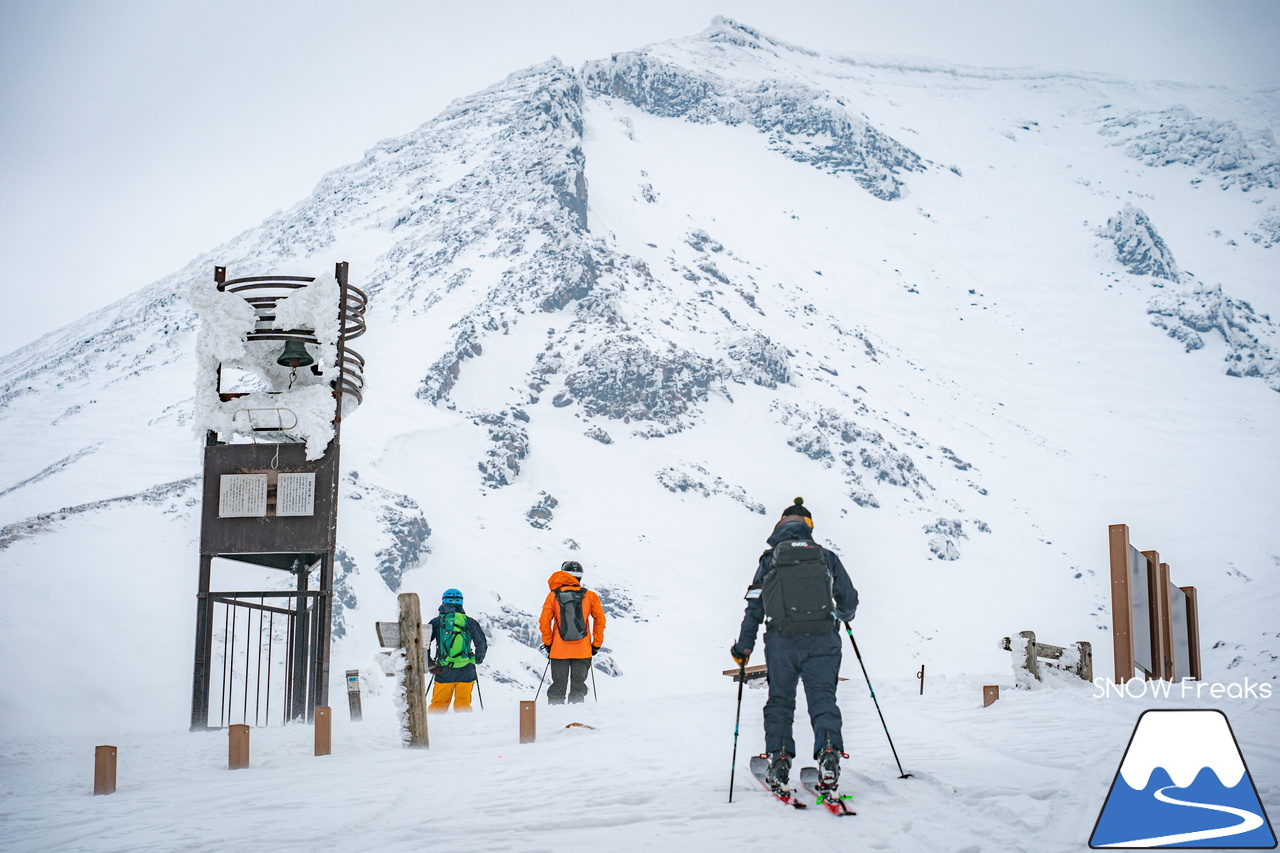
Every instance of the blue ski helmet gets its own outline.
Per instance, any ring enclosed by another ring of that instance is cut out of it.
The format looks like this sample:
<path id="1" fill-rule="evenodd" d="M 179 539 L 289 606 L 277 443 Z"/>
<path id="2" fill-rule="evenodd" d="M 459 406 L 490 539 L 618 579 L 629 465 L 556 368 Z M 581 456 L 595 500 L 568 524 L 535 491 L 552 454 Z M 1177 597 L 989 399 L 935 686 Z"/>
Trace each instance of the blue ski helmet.
<path id="1" fill-rule="evenodd" d="M 463 595 L 458 589 L 450 588 L 445 591 L 442 596 L 442 603 L 461 605 L 463 604 Z"/>

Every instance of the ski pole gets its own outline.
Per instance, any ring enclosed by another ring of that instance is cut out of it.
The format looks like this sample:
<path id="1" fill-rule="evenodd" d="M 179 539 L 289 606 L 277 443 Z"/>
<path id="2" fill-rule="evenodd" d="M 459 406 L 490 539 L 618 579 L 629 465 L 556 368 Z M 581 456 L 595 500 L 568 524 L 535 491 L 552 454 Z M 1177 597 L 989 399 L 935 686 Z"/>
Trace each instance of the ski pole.
<path id="1" fill-rule="evenodd" d="M 478 675 L 478 670 L 477 670 L 475 682 L 475 687 L 480 706 L 483 711 L 484 708 L 482 693 L 480 687 Z"/>
<path id="2" fill-rule="evenodd" d="M 850 626 L 848 622 L 843 622 L 845 628 L 864 674 L 869 690 L 888 740 L 900 773 L 899 778 L 911 778 L 913 775 L 904 772 L 894 746 L 873 688 L 868 675 Z"/>
<path id="3" fill-rule="evenodd" d="M 542 675 L 539 682 L 538 689 L 535 695 L 535 702 L 540 694 L 540 690 L 550 665 L 550 659 L 548 658 L 547 664 Z"/>
<path id="4" fill-rule="evenodd" d="M 594 700 L 598 703 L 598 691 L 596 690 L 596 686 L 594 674 L 594 664 L 593 659 L 589 659 L 590 670 L 592 682 L 592 688 Z"/>
<path id="5" fill-rule="evenodd" d="M 737 702 L 737 709 L 735 717 L 735 727 L 729 791 L 729 803 L 733 802 L 734 775 L 736 770 L 736 753 L 739 735 L 740 717 L 741 707 L 743 695 L 743 689 L 745 682 L 745 662 L 741 662 L 738 677 L 739 684 Z"/>

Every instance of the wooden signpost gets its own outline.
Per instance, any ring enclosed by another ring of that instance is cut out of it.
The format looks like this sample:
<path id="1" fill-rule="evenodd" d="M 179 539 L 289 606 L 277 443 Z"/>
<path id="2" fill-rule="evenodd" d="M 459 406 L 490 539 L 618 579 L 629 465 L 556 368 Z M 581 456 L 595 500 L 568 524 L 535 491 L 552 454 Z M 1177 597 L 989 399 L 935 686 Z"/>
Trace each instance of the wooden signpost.
<path id="1" fill-rule="evenodd" d="M 425 651 L 423 641 L 419 599 L 416 593 L 401 593 L 398 597 L 400 612 L 398 622 L 376 622 L 376 628 L 380 645 L 386 648 L 402 649 L 404 654 L 403 685 L 409 738 L 405 746 L 425 748 L 429 746 L 427 718 Z"/>

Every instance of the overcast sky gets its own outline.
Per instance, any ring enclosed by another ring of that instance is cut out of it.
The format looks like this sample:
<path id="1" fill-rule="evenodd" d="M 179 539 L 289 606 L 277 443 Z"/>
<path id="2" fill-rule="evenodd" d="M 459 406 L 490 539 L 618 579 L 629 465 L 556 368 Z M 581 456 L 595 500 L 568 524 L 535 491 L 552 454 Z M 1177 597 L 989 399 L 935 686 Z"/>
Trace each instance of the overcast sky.
<path id="1" fill-rule="evenodd" d="M 525 66 L 557 56 L 568 64 L 699 32 L 719 13 L 788 41 L 821 50 L 927 57 L 967 65 L 1026 66 L 1104 72 L 1135 78 L 1222 84 L 1280 82 L 1280 3 L 1275 0 L 650 0 L 622 4 L 598 0 L 451 0 L 0 0 L 0 252 L 6 320 L 0 355 L 127 295 L 308 194 L 325 171 L 356 160 L 376 141 L 408 132 L 434 116 L 453 99 L 472 93 Z"/>

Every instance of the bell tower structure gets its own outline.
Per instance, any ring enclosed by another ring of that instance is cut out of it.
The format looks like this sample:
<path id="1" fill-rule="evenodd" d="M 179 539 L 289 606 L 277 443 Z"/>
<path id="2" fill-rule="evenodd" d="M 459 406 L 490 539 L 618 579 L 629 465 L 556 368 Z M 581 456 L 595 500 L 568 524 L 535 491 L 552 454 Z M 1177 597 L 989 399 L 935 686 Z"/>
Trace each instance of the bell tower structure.
<path id="1" fill-rule="evenodd" d="M 365 332 L 366 295 L 348 282 L 348 263 L 340 262 L 331 275 L 303 276 L 273 275 L 228 279 L 226 267 L 216 267 L 213 282 L 193 286 L 192 302 L 200 316 L 195 424 L 205 437 L 191 723 L 192 731 L 242 724 L 259 725 L 312 719 L 315 707 L 328 705 L 329 655 L 336 542 L 341 424 L 362 400 L 364 359 L 347 344 Z M 254 585 L 216 583 L 225 575 L 263 579 Z"/>

